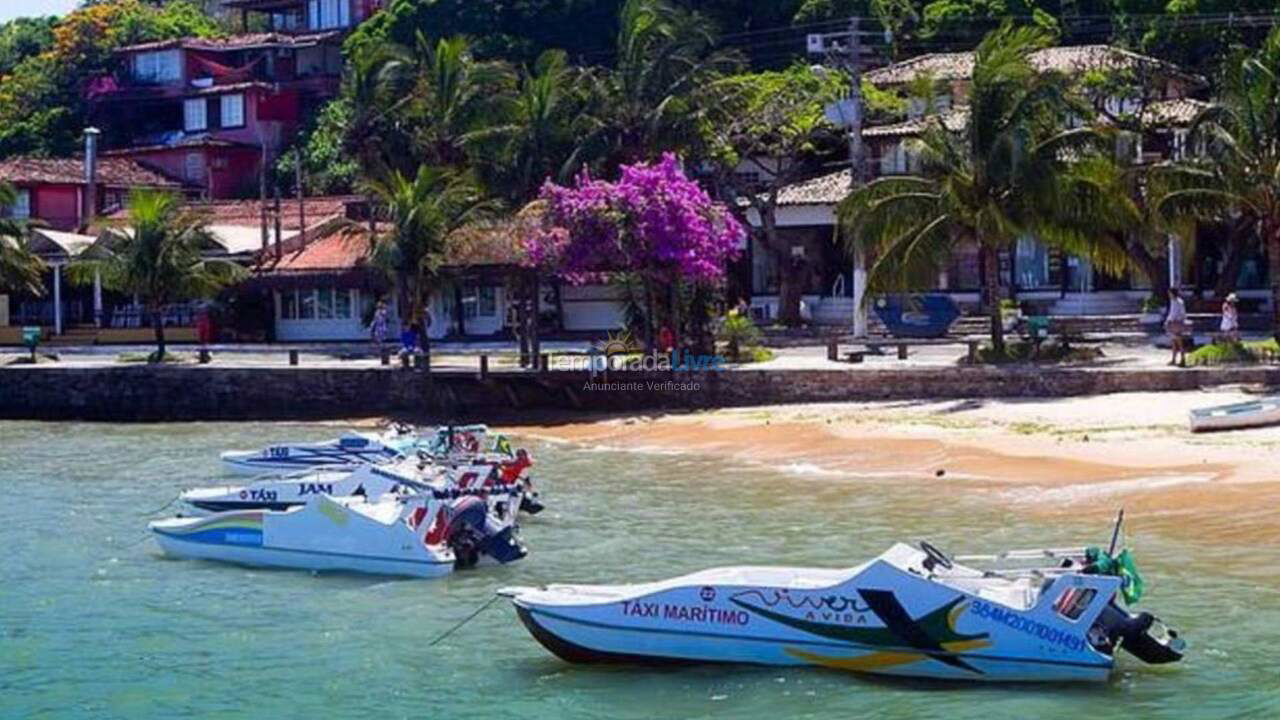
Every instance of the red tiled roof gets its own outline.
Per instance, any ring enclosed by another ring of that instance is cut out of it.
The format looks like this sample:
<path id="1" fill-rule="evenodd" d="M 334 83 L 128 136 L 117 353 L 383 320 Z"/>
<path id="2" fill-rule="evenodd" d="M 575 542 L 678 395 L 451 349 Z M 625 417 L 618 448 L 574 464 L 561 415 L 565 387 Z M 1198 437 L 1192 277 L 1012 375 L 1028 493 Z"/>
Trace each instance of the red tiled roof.
<path id="1" fill-rule="evenodd" d="M 189 203 L 188 208 L 202 216 L 207 224 L 217 226 L 261 227 L 263 204 L 259 199 Z M 366 202 L 363 198 L 356 196 L 307 197 L 304 201 L 307 228 L 313 228 L 317 225 L 336 218 L 346 217 L 348 204 Z M 294 199 L 281 199 L 281 229 L 286 232 L 301 230 L 301 217 L 298 200 Z M 109 216 L 109 220 L 127 220 L 127 209 L 121 209 Z M 274 199 L 269 199 L 266 204 L 269 214 L 274 211 Z"/>
<path id="2" fill-rule="evenodd" d="M 285 256 L 272 270 L 281 273 L 324 272 L 344 271 L 354 269 L 367 263 L 371 250 L 367 228 L 345 227 L 328 234 Z"/>
<path id="3" fill-rule="evenodd" d="M 0 161 L 0 179 L 14 183 L 37 184 L 85 184 L 84 158 L 39 158 L 19 156 Z M 99 159 L 98 170 L 98 180 L 103 186 L 124 188 L 131 187 L 176 188 L 183 187 L 183 183 L 160 172 L 130 159 L 104 156 Z"/>
<path id="4" fill-rule="evenodd" d="M 183 49 L 214 52 L 227 52 L 250 49 L 309 47 L 338 37 L 342 34 L 336 30 L 316 33 L 292 35 L 280 33 L 249 33 L 216 38 L 203 38 L 189 37 L 139 44 L 120 48 L 118 52 L 127 53 L 171 49 Z"/>

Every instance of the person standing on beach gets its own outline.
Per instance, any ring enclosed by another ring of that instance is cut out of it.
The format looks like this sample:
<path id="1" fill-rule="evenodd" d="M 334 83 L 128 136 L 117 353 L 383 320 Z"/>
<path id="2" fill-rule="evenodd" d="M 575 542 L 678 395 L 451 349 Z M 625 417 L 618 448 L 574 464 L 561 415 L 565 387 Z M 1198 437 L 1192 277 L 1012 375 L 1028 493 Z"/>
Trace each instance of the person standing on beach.
<path id="1" fill-rule="evenodd" d="M 1172 357 L 1168 365 L 1186 367 L 1186 335 L 1188 331 L 1188 320 L 1185 304 L 1177 288 L 1169 288 L 1169 307 L 1164 326 L 1171 339 Z"/>
<path id="2" fill-rule="evenodd" d="M 380 355 L 384 345 L 387 333 L 388 313 L 386 302 L 380 299 L 378 302 L 370 325 L 372 342 L 375 346 L 375 352 Z"/>
<path id="3" fill-rule="evenodd" d="M 1234 344 L 1240 342 L 1238 310 L 1238 296 L 1233 292 L 1228 294 L 1223 303 L 1220 326 L 1220 331 L 1223 341 Z"/>

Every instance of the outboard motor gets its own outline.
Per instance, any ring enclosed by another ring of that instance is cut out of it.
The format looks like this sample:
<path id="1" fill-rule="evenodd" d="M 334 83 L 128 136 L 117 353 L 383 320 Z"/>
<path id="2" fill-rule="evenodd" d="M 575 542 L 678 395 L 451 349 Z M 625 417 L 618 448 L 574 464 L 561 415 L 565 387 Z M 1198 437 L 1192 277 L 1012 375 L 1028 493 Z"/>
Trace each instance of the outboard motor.
<path id="1" fill-rule="evenodd" d="M 527 551 L 516 538 L 514 524 L 508 512 L 506 520 L 496 517 L 489 511 L 487 502 L 479 496 L 469 495 L 454 500 L 451 505 L 449 522 L 445 536 L 457 559 L 456 566 L 460 569 L 474 567 L 482 555 L 487 555 L 502 563 L 512 562 L 527 556 Z"/>
<path id="2" fill-rule="evenodd" d="M 1089 634 L 1092 641 L 1097 634 L 1103 635 L 1111 651 L 1117 645 L 1148 664 L 1164 664 L 1182 660 L 1185 643 L 1173 629 L 1167 627 L 1152 614 L 1145 612 L 1133 615 L 1118 607 L 1113 600 L 1102 610 Z"/>

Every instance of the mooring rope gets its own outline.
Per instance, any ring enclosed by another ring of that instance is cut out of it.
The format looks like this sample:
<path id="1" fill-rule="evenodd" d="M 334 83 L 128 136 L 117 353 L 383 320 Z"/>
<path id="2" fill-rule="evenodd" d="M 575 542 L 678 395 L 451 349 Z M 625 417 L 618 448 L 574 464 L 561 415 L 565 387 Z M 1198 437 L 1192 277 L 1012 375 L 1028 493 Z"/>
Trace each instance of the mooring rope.
<path id="1" fill-rule="evenodd" d="M 148 512 L 140 513 L 144 516 L 149 516 L 157 514 L 169 508 L 182 497 L 180 493 L 172 498 L 164 505 Z"/>
<path id="2" fill-rule="evenodd" d="M 461 621 L 444 632 L 428 643 L 427 647 L 432 647 L 445 639 L 471 621 L 494 603 L 502 598 L 501 596 L 495 595 Z"/>

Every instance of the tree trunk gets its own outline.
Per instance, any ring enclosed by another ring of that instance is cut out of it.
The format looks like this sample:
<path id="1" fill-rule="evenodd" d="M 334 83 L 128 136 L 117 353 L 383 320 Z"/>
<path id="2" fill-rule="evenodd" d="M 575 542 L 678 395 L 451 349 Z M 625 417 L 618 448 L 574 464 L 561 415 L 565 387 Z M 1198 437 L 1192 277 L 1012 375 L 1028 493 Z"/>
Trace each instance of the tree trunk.
<path id="1" fill-rule="evenodd" d="M 678 349 L 683 345 L 682 341 L 685 336 L 682 326 L 680 287 L 679 279 L 674 277 L 669 287 L 670 308 L 669 321 L 673 337 L 673 349 Z"/>
<path id="2" fill-rule="evenodd" d="M 1245 233 L 1233 227 L 1228 236 L 1226 251 L 1222 268 L 1216 281 L 1214 291 L 1216 297 L 1220 299 L 1230 292 L 1236 290 L 1236 286 L 1248 244 L 1245 240 Z M 1273 243 L 1271 235 L 1274 231 L 1265 231 L 1264 238 L 1270 248 Z M 1269 266 L 1271 261 L 1269 251 Z"/>
<path id="3" fill-rule="evenodd" d="M 1280 343 L 1280 222 L 1268 229 L 1266 237 L 1267 243 L 1266 250 L 1268 258 L 1268 279 L 1271 290 L 1271 300 L 1273 337 Z"/>
<path id="4" fill-rule="evenodd" d="M 707 331 L 708 323 L 707 289 L 704 284 L 699 283 L 694 286 L 691 304 L 691 315 L 690 322 L 692 338 L 692 346 L 698 354 L 714 355 L 714 341 L 708 343 L 708 335 Z"/>
<path id="5" fill-rule="evenodd" d="M 1130 239 L 1124 248 L 1130 258 L 1148 280 L 1151 285 L 1152 295 L 1162 300 L 1168 297 L 1168 293 L 1170 282 L 1168 267 L 1168 258 L 1153 255 L 1142 242 L 1136 239 Z"/>
<path id="6" fill-rule="evenodd" d="M 164 330 L 163 313 L 163 309 L 158 307 L 152 310 L 152 314 L 154 335 L 157 345 L 157 349 L 155 362 L 160 363 L 164 363 L 166 352 L 166 342 Z"/>
<path id="7" fill-rule="evenodd" d="M 465 337 L 466 333 L 465 322 L 464 291 L 461 282 L 455 282 L 453 287 L 454 295 L 454 320 L 457 330 L 459 337 Z"/>
<path id="8" fill-rule="evenodd" d="M 1005 349 L 1003 321 L 1001 309 L 999 259 L 998 251 L 984 246 L 980 250 L 984 272 L 983 296 L 990 318 L 990 326 L 992 349 L 998 355 L 1002 355 Z"/>
<path id="9" fill-rule="evenodd" d="M 557 278 L 552 280 L 556 312 L 556 321 L 555 326 L 557 332 L 562 333 L 565 331 L 565 319 L 563 295 L 563 284 L 561 280 Z"/>
<path id="10" fill-rule="evenodd" d="M 644 321 L 645 343 L 646 352 L 651 353 L 655 351 L 655 320 L 654 316 L 655 308 L 654 291 L 651 279 L 646 274 L 642 273 L 642 281 L 645 305 L 645 317 Z"/>

